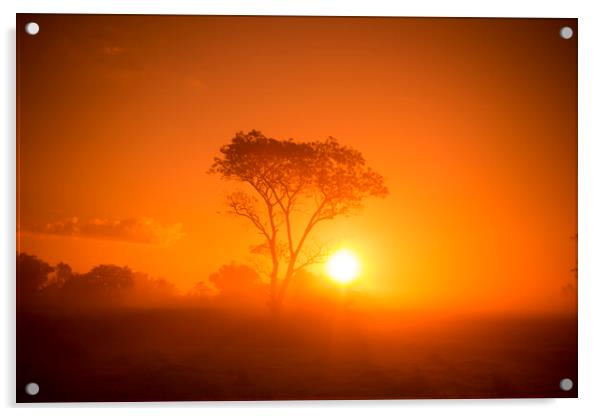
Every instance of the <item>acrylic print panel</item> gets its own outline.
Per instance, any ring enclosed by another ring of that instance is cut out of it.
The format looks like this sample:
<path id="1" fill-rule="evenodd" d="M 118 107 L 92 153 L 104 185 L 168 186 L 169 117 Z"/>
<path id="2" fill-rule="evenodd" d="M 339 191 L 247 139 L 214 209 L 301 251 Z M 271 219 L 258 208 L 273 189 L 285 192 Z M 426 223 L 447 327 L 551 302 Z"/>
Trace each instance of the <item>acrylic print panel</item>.
<path id="1" fill-rule="evenodd" d="M 577 397 L 577 19 L 487 19 L 299 17 L 44 15 L 17 16 L 18 69 L 17 398 L 19 402 Z"/>

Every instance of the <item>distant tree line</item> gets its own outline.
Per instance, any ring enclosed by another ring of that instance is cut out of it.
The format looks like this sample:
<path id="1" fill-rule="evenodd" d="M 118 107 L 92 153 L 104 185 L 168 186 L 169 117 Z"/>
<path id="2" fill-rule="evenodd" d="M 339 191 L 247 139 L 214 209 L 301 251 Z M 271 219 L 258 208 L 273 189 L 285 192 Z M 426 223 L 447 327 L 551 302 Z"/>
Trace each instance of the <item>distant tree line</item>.
<path id="1" fill-rule="evenodd" d="M 17 306 L 22 309 L 51 308 L 57 309 L 74 308 L 79 310 L 105 308 L 128 307 L 165 307 L 194 306 L 267 309 L 269 305 L 266 301 L 270 285 L 263 281 L 257 271 L 245 265 L 232 263 L 222 266 L 206 280 L 199 281 L 190 291 L 182 293 L 177 291 L 174 285 L 165 279 L 151 277 L 144 273 L 136 272 L 128 267 L 106 264 L 96 266 L 84 274 L 76 272 L 68 264 L 61 262 L 53 266 L 33 255 L 17 252 Z M 325 292 L 334 293 L 324 280 L 305 272 L 292 288 L 294 300 L 314 298 L 322 293 L 322 299 Z"/>
<path id="2" fill-rule="evenodd" d="M 233 263 L 222 266 L 206 280 L 201 280 L 188 292 L 179 292 L 172 283 L 164 279 L 151 277 L 144 273 L 136 272 L 128 267 L 105 264 L 96 266 L 86 273 L 76 273 L 68 264 L 61 262 L 53 266 L 33 255 L 25 253 L 17 253 L 17 305 L 23 308 L 48 307 L 57 308 L 112 308 L 120 306 L 172 306 L 193 305 L 265 308 L 269 286 L 254 269 L 244 265 Z"/>
<path id="3" fill-rule="evenodd" d="M 123 267 L 114 265 L 99 265 L 84 273 L 75 273 L 68 264 L 62 262 L 52 266 L 33 255 L 25 253 L 17 253 L 17 293 L 18 305 L 27 307 L 36 306 L 75 306 L 80 308 L 93 307 L 108 307 L 143 304 L 151 305 L 167 303 L 177 294 L 174 285 L 163 279 L 154 279 L 143 273 L 134 272 L 127 266 Z"/>

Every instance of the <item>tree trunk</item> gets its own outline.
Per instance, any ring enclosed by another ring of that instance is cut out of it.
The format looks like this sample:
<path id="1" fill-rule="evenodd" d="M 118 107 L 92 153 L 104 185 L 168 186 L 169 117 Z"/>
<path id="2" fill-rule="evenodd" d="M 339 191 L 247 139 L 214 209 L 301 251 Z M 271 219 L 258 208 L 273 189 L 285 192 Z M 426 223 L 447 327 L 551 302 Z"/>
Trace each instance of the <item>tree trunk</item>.
<path id="1" fill-rule="evenodd" d="M 272 271 L 270 275 L 270 290 L 269 307 L 271 312 L 274 318 L 278 313 L 278 275 L 279 265 L 276 250 L 274 244 L 270 243 L 271 248 L 272 264 Z"/>
<path id="2" fill-rule="evenodd" d="M 294 273 L 294 268 L 296 261 L 296 256 L 292 256 L 287 267 L 286 273 L 277 291 L 271 293 L 276 293 L 275 301 L 273 305 L 272 313 L 276 316 L 280 315 L 285 294 L 291 279 Z"/>
<path id="3" fill-rule="evenodd" d="M 274 318 L 278 313 L 278 292 L 277 294 L 278 284 L 277 286 L 278 280 L 277 273 L 272 272 L 270 279 L 270 291 L 269 304 L 268 306 Z"/>

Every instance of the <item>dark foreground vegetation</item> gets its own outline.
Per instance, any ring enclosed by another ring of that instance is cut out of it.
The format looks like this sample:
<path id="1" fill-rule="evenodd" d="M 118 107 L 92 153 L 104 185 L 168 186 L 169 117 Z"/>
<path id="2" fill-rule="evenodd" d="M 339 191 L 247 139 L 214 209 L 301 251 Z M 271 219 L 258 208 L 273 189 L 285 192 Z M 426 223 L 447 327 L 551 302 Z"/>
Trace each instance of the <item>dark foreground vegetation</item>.
<path id="1" fill-rule="evenodd" d="M 268 314 L 268 307 L 230 302 L 194 302 L 183 296 L 181 304 L 155 302 L 151 307 L 139 304 L 117 304 L 93 301 L 88 288 L 88 302 L 69 302 L 69 297 L 56 295 L 60 302 L 41 301 L 42 289 L 36 289 L 33 294 L 20 290 L 17 319 L 17 402 L 227 400 L 455 398 L 518 397 L 576 397 L 577 389 L 567 392 L 560 391 L 559 382 L 565 376 L 577 381 L 577 330 L 575 316 L 457 316 L 397 312 L 361 308 L 347 302 L 316 302 L 290 308 L 276 320 Z M 40 385 L 40 393 L 34 397 L 26 396 L 23 386 L 33 381 Z M 98 282 L 87 282 L 94 288 Z"/>

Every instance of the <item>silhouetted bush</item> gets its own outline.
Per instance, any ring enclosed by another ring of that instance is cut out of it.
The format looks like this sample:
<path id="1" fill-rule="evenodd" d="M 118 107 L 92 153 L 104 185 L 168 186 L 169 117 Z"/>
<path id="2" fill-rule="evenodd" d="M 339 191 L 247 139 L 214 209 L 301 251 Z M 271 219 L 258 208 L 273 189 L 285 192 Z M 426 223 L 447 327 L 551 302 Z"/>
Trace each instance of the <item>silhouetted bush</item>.
<path id="1" fill-rule="evenodd" d="M 210 275 L 209 280 L 216 288 L 219 292 L 215 298 L 218 303 L 232 304 L 257 305 L 265 305 L 268 292 L 268 285 L 262 282 L 260 275 L 254 270 L 246 265 L 231 264 L 222 266 L 217 272 Z"/>
<path id="2" fill-rule="evenodd" d="M 35 256 L 24 253 L 17 253 L 16 261 L 17 279 L 17 305 L 22 306 L 29 305 L 37 300 L 41 288 L 46 285 L 49 279 L 49 274 L 55 270 L 47 263 L 39 259 Z"/>
<path id="3" fill-rule="evenodd" d="M 114 265 L 100 265 L 83 274 L 74 273 L 69 265 L 61 262 L 54 267 L 34 256 L 23 253 L 18 253 L 17 261 L 18 301 L 21 305 L 58 308 L 103 308 L 121 306 L 156 306 L 175 303 L 179 300 L 174 285 L 163 279 L 154 279 L 143 273 L 135 273 L 128 266 L 123 267 Z"/>

